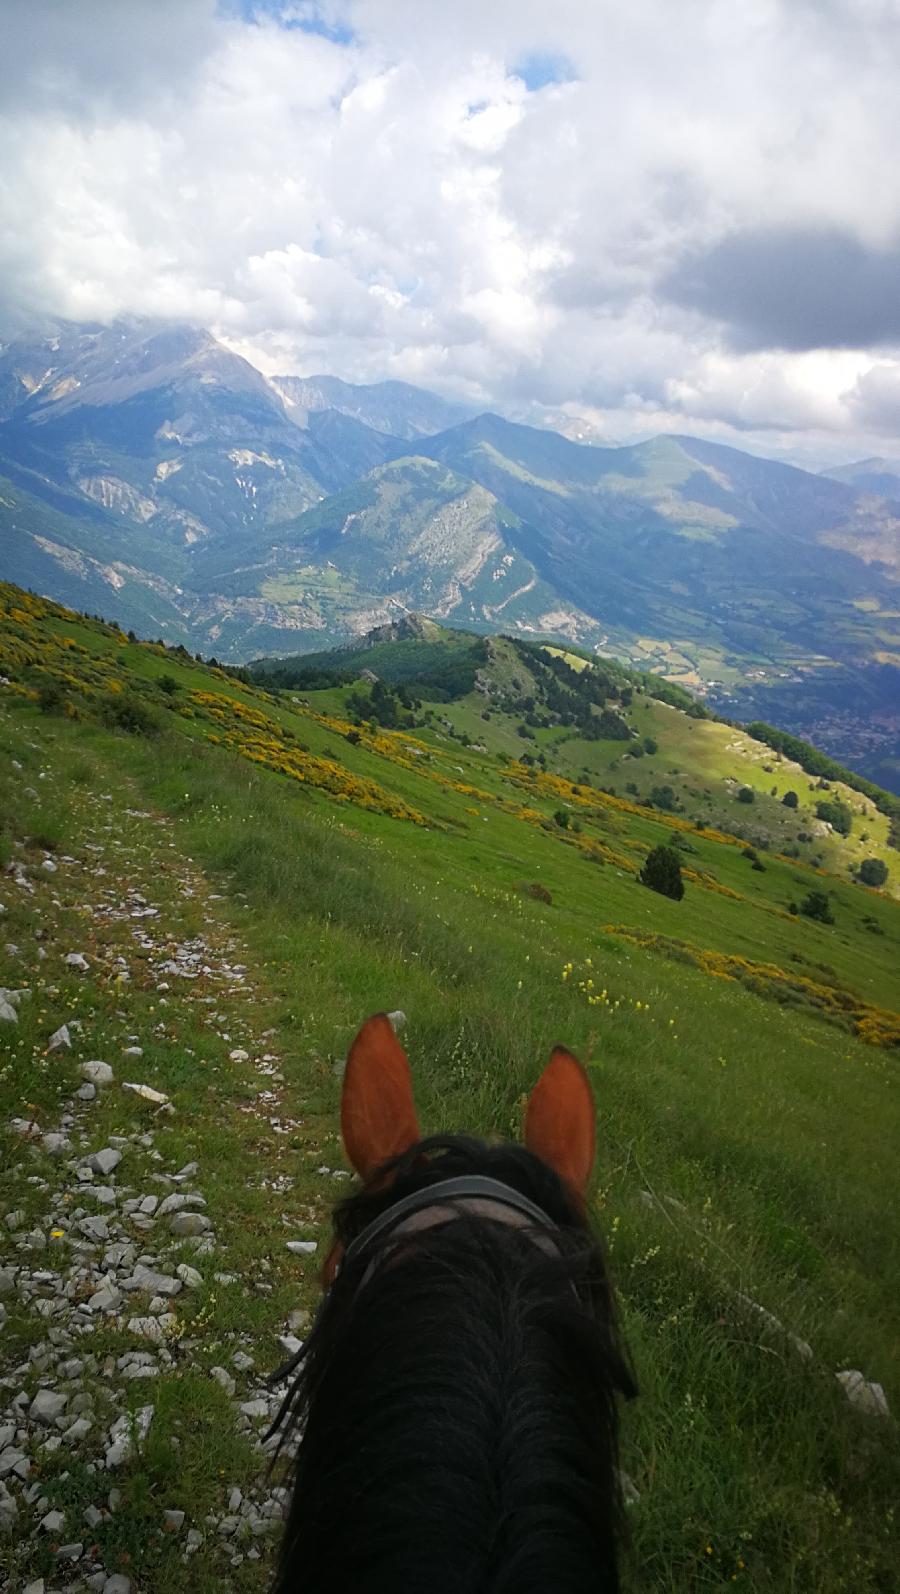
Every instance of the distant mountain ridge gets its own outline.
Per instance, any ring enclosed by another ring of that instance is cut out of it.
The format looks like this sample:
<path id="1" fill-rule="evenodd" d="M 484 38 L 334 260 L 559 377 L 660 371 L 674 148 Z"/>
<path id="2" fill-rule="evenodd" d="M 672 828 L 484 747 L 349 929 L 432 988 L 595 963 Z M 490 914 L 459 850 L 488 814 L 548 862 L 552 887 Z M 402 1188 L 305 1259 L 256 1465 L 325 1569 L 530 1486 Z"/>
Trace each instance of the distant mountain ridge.
<path id="1" fill-rule="evenodd" d="M 19 339 L 0 353 L 0 528 L 4 576 L 72 604 L 123 619 L 134 629 L 238 660 L 262 653 L 322 649 L 417 609 L 456 626 L 557 638 L 609 653 L 732 703 L 775 685 L 802 700 L 807 680 L 838 668 L 850 698 L 864 671 L 882 760 L 895 757 L 893 721 L 880 710 L 900 660 L 900 482 L 889 461 L 870 461 L 821 475 L 690 437 L 665 436 L 621 447 L 591 446 L 489 413 L 477 415 L 403 382 L 352 385 L 332 376 L 268 378 L 201 328 L 130 321 L 107 327 L 61 325 L 47 335 Z"/>

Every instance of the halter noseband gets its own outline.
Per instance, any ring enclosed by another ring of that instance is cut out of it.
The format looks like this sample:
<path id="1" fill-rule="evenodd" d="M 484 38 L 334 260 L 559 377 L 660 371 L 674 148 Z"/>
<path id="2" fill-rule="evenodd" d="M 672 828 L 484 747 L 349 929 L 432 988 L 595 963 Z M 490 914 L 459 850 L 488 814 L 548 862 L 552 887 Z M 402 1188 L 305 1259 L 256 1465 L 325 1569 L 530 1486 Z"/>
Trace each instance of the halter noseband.
<path id="1" fill-rule="evenodd" d="M 512 1187 L 498 1180 L 483 1175 L 463 1175 L 436 1182 L 398 1200 L 369 1223 L 347 1248 L 341 1263 L 342 1267 L 360 1255 L 376 1238 L 415 1213 L 439 1204 L 474 1198 L 505 1206 L 523 1214 L 545 1230 L 555 1233 L 556 1227 L 540 1207 Z"/>

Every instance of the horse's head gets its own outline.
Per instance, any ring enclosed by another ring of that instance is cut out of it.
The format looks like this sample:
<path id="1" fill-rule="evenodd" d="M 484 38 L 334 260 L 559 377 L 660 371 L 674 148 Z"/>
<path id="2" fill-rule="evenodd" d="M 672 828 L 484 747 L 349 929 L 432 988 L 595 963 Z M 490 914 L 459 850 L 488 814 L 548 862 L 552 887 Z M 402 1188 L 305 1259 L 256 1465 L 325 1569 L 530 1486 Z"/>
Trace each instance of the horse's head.
<path id="1" fill-rule="evenodd" d="M 618 1511 L 616 1394 L 635 1391 L 617 1340 L 613 1299 L 600 1246 L 589 1228 L 586 1197 L 595 1155 L 595 1107 L 587 1074 L 572 1053 L 557 1047 L 529 1096 L 523 1144 L 491 1145 L 459 1134 L 421 1138 L 409 1065 L 388 1018 L 380 1013 L 365 1023 L 350 1048 L 342 1089 L 341 1126 L 345 1149 L 363 1184 L 335 1212 L 335 1242 L 323 1272 L 326 1292 L 283 1411 L 287 1428 L 301 1432 L 292 1505 L 282 1550 L 278 1589 L 353 1590 L 360 1594 L 406 1586 L 434 1594 L 500 1591 L 614 1589 Z"/>

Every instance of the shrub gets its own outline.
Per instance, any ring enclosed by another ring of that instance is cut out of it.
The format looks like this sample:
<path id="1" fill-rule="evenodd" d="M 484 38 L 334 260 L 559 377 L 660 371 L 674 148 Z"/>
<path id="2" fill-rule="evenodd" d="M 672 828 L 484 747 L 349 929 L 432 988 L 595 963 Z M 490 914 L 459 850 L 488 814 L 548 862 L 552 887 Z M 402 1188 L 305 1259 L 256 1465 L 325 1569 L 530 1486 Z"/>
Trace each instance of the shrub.
<path id="1" fill-rule="evenodd" d="M 111 693 L 102 699 L 100 707 L 102 716 L 107 724 L 132 734 L 153 737 L 159 734 L 162 728 L 160 720 L 152 708 L 138 697 L 129 693 Z"/>
<path id="2" fill-rule="evenodd" d="M 848 806 L 836 798 L 832 801 L 821 800 L 816 803 L 816 814 L 819 819 L 829 823 L 836 832 L 845 836 L 850 834 L 852 826 L 852 813 Z"/>
<path id="3" fill-rule="evenodd" d="M 648 855 L 639 876 L 642 883 L 657 892 L 674 900 L 681 900 L 684 895 L 684 886 L 678 854 L 673 847 L 658 845 Z"/>
<path id="4" fill-rule="evenodd" d="M 65 699 L 62 689 L 56 681 L 47 680 L 38 687 L 37 703 L 41 712 L 48 714 L 64 712 Z"/>
<path id="5" fill-rule="evenodd" d="M 167 696 L 174 696 L 179 691 L 179 685 L 176 679 L 168 674 L 164 674 L 158 677 L 157 684 L 158 688 Z"/>
<path id="6" fill-rule="evenodd" d="M 675 812 L 679 807 L 675 793 L 671 785 L 655 785 L 651 788 L 648 801 L 651 805 L 665 812 Z"/>
<path id="7" fill-rule="evenodd" d="M 811 891 L 800 905 L 800 912 L 805 916 L 825 924 L 831 924 L 835 923 L 828 896 L 824 891 Z"/>
<path id="8" fill-rule="evenodd" d="M 859 878 L 862 883 L 868 886 L 879 888 L 885 884 L 889 873 L 887 865 L 881 860 L 877 858 L 864 859 L 859 868 Z"/>
<path id="9" fill-rule="evenodd" d="M 789 790 L 784 795 L 782 799 L 782 805 L 791 809 L 797 809 L 799 805 L 799 800 L 798 795 L 794 790 Z"/>
<path id="10" fill-rule="evenodd" d="M 755 802 L 755 793 L 753 789 L 747 786 L 743 786 L 738 793 L 738 801 L 747 804 L 751 804 Z"/>
<path id="11" fill-rule="evenodd" d="M 555 810 L 553 817 L 556 824 L 559 828 L 564 829 L 569 828 L 570 820 L 570 814 L 564 809 Z"/>
<path id="12" fill-rule="evenodd" d="M 643 740 L 643 747 L 645 752 L 649 755 L 655 754 L 658 750 L 658 745 L 655 739 L 651 737 L 645 737 Z"/>
<path id="13" fill-rule="evenodd" d="M 526 885 L 520 888 L 524 894 L 547 905 L 552 905 L 552 896 L 549 890 L 540 883 L 535 882 Z"/>

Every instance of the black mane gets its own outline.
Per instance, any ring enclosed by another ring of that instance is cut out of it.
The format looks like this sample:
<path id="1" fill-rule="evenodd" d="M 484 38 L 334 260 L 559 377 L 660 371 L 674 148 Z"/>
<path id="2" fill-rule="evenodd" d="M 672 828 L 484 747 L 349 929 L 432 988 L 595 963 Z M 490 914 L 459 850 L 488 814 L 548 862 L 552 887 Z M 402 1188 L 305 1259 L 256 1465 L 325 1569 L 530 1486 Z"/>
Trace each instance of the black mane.
<path id="1" fill-rule="evenodd" d="M 501 1180 L 538 1204 L 557 1227 L 559 1256 L 548 1255 L 521 1229 L 466 1213 L 393 1249 L 389 1234 L 342 1268 L 317 1318 L 285 1409 L 287 1425 L 302 1433 L 275 1594 L 565 1594 L 605 1594 L 618 1588 L 616 1546 L 619 1533 L 616 1396 L 635 1392 L 617 1337 L 612 1296 L 600 1248 L 557 1174 L 524 1148 L 451 1136 L 423 1140 L 395 1161 L 389 1188 L 363 1189 L 338 1206 L 335 1233 L 345 1246 L 396 1199 L 457 1174 L 478 1173 Z"/>

